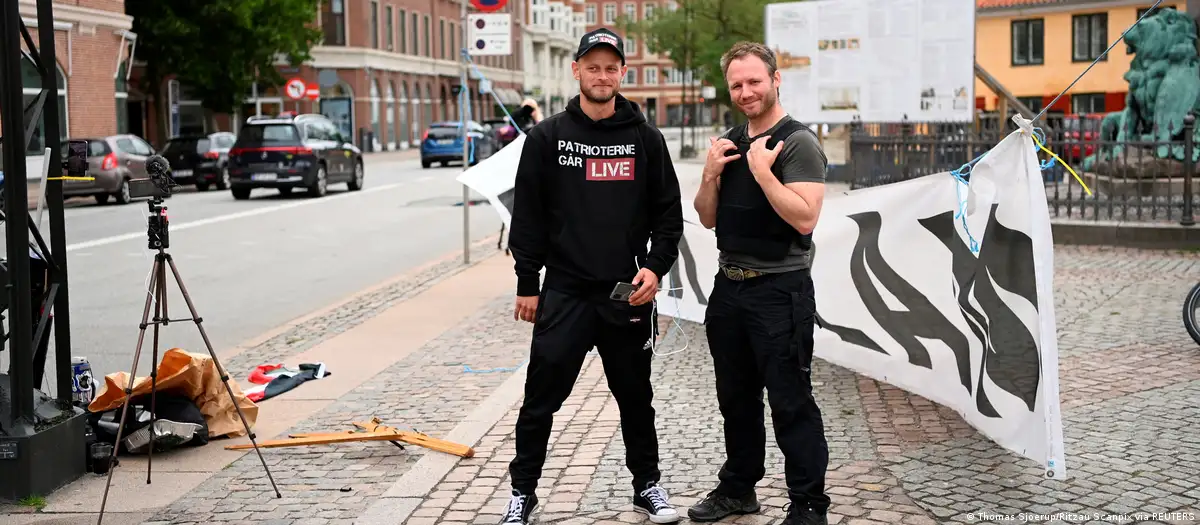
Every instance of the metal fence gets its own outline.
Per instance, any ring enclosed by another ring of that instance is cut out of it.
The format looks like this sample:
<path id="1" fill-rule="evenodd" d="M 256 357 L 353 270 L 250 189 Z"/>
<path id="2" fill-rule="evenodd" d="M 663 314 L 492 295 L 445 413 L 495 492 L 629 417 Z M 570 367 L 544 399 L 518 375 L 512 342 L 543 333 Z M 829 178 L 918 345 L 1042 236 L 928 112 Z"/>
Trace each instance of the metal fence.
<path id="1" fill-rule="evenodd" d="M 1090 196 L 1058 161 L 1042 172 L 1051 217 L 1099 221 L 1177 222 L 1189 226 L 1194 224 L 1196 204 L 1200 204 L 1200 181 L 1195 180 L 1197 147 L 1193 140 L 1195 120 L 1189 115 L 1173 141 L 1117 141 L 1112 130 L 1104 130 L 1098 117 L 1067 117 L 1050 115 L 1037 125 L 1046 133 L 1046 147 L 1069 165 L 1091 190 Z M 853 123 L 849 135 L 847 168 L 836 177 L 856 188 L 882 185 L 931 174 L 955 170 L 987 151 L 1015 129 L 1011 121 L 985 115 L 971 123 Z M 1049 154 L 1039 150 L 1039 160 L 1053 160 Z"/>

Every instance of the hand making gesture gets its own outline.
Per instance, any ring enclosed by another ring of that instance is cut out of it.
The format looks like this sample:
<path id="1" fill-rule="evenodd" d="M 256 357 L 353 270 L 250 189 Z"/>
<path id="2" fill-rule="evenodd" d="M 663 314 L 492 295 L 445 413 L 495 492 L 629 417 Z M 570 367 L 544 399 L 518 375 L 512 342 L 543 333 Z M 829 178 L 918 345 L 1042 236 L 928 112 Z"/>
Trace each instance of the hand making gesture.
<path id="1" fill-rule="evenodd" d="M 733 142 L 726 138 L 711 137 L 708 153 L 702 176 L 702 183 L 708 184 L 718 180 L 726 164 L 741 157 L 741 154 L 727 155 L 728 151 L 737 149 Z"/>

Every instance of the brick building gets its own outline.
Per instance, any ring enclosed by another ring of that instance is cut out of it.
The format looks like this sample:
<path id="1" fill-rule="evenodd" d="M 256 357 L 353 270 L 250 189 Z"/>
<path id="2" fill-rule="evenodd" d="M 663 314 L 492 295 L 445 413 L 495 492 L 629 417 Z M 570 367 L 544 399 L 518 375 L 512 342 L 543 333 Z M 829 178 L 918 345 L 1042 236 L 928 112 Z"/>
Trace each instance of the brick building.
<path id="1" fill-rule="evenodd" d="M 641 105 L 651 123 L 660 126 L 673 127 L 683 125 L 685 118 L 691 125 L 694 117 L 705 125 L 711 124 L 713 111 L 700 98 L 699 79 L 693 80 L 691 73 L 678 70 L 667 56 L 651 53 L 643 41 L 626 36 L 617 26 L 618 18 L 622 16 L 636 21 L 651 17 L 659 9 L 675 10 L 678 5 L 674 0 L 586 0 L 583 8 L 586 31 L 606 26 L 624 38 L 628 70 L 621 89 L 623 95 Z"/>
<path id="2" fill-rule="evenodd" d="M 55 45 L 59 80 L 56 97 L 46 102 L 58 101 L 61 138 L 106 136 L 122 132 L 126 119 L 126 99 L 125 78 L 135 38 L 131 32 L 132 18 L 126 15 L 123 0 L 58 0 L 53 2 Z M 26 105 L 38 96 L 42 84 L 36 68 L 27 58 L 22 63 L 23 100 Z M 50 28 L 38 27 L 36 2 L 32 0 L 18 0 L 20 13 L 35 45 L 40 46 L 39 32 Z M 37 178 L 45 143 L 45 128 L 40 123 L 26 151 L 30 158 L 30 178 Z"/>
<path id="3" fill-rule="evenodd" d="M 285 79 L 299 78 L 308 86 L 319 87 L 319 98 L 295 100 L 287 96 L 284 86 L 254 86 L 234 115 L 210 115 L 189 93 L 188 87 L 175 80 L 167 80 L 168 105 L 177 109 L 171 118 L 160 118 L 161 111 L 144 102 L 145 97 L 131 96 L 133 112 L 146 117 L 134 125 L 134 132 L 152 139 L 184 133 L 238 130 L 248 116 L 273 115 L 285 111 L 325 114 L 348 136 L 373 151 L 401 149 L 415 145 L 431 122 L 458 119 L 457 99 L 452 93 L 452 87 L 461 83 L 461 64 L 458 53 L 462 40 L 459 2 L 450 0 L 324 0 L 313 21 L 324 32 L 323 42 L 312 50 L 313 61 L 298 67 L 278 66 Z M 521 34 L 522 2 L 512 2 L 501 11 L 514 12 L 513 55 L 472 57 L 479 71 L 491 82 L 497 97 L 479 93 L 479 78 L 472 72 L 469 82 L 471 118 L 479 120 L 503 114 L 495 104 L 497 98 L 512 109 L 522 100 L 523 69 Z M 167 133 L 160 134 L 160 126 L 170 126 Z M 372 136 L 374 140 L 364 144 L 363 138 Z"/>

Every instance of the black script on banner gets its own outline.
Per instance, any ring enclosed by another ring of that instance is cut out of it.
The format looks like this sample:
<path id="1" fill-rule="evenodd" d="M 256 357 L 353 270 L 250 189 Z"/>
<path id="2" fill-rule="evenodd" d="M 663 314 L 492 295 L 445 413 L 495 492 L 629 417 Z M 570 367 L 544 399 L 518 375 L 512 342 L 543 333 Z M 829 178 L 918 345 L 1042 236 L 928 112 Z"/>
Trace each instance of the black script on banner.
<path id="1" fill-rule="evenodd" d="M 852 281 L 872 319 L 906 352 L 909 364 L 931 369 L 929 351 L 918 338 L 940 340 L 954 353 L 960 382 L 968 392 L 976 393 L 977 410 L 987 417 L 999 417 L 981 387 L 984 373 L 998 386 L 1022 400 L 1032 412 L 1040 379 L 1040 358 L 1036 340 L 1023 321 L 999 294 L 993 285 L 1027 300 L 1036 314 L 1037 300 L 1032 241 L 1025 233 L 1005 227 L 996 220 L 993 205 L 981 243 L 980 255 L 976 258 L 955 232 L 953 210 L 917 221 L 940 240 L 952 255 L 952 276 L 948 276 L 946 286 L 955 289 L 960 312 L 970 329 L 970 335 L 984 347 L 980 378 L 973 386 L 968 338 L 920 291 L 895 271 L 879 251 L 880 216 L 879 212 L 865 212 L 849 216 L 858 224 L 860 234 L 852 251 L 849 268 Z M 884 353 L 881 346 L 859 329 L 832 324 L 818 316 L 821 327 L 835 333 L 845 342 Z M 872 280 L 871 275 L 908 310 L 895 312 L 887 306 Z M 979 309 L 970 303 L 973 297 Z"/>

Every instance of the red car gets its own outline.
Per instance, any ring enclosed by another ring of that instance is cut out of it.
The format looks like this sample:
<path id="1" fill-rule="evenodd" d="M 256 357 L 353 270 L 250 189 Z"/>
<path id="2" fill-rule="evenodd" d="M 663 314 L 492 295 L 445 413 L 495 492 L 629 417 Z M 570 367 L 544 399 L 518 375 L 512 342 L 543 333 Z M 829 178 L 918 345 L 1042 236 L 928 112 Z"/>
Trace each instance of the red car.
<path id="1" fill-rule="evenodd" d="M 1069 162 L 1077 161 L 1087 156 L 1093 155 L 1096 141 L 1100 141 L 1101 122 L 1104 115 L 1094 114 L 1072 114 L 1064 117 L 1062 121 L 1063 140 L 1067 145 L 1064 149 L 1062 156 Z"/>

